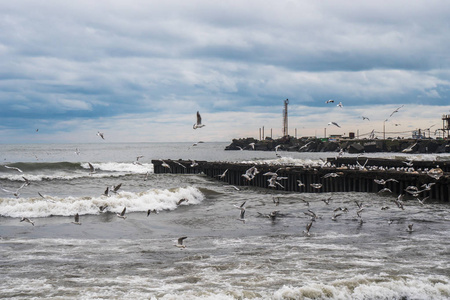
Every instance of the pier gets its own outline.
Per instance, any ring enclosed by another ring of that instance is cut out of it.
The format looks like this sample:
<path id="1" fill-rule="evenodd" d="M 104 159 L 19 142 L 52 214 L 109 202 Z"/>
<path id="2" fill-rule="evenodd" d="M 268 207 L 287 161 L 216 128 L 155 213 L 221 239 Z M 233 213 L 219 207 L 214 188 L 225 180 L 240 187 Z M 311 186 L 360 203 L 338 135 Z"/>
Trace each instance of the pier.
<path id="1" fill-rule="evenodd" d="M 401 194 L 410 195 L 404 191 L 409 186 L 415 186 L 420 190 L 424 189 L 420 187 L 425 184 L 434 183 L 430 190 L 423 191 L 419 197 L 423 198 L 428 196 L 434 200 L 448 203 L 450 194 L 450 161 L 413 161 L 415 171 L 408 170 L 404 161 L 393 159 L 383 159 L 359 157 L 358 159 L 342 157 L 343 158 L 329 158 L 327 166 L 322 166 L 304 165 L 306 166 L 257 164 L 256 167 L 259 173 L 251 180 L 246 179 L 241 175 L 256 164 L 250 164 L 226 162 L 217 162 L 197 161 L 196 165 L 192 165 L 192 161 L 174 160 L 163 160 L 168 166 L 163 166 L 162 160 L 152 160 L 155 174 L 169 173 L 176 174 L 202 174 L 231 185 L 240 186 L 250 186 L 282 191 L 305 193 L 340 192 L 359 192 L 376 193 L 386 187 L 392 191 L 392 195 L 396 197 Z M 282 186 L 270 187 L 268 180 L 271 176 L 263 176 L 267 172 L 276 172 L 279 177 L 287 177 L 279 182 Z M 426 171 L 437 168 L 441 169 L 443 173 L 438 179 L 431 177 Z M 374 179 L 394 179 L 398 182 L 390 181 L 383 185 L 377 184 Z M 310 185 L 314 183 L 319 183 L 323 186 L 317 190 Z M 336 173 L 337 177 L 326 177 L 330 173 Z M 228 170 L 223 178 L 218 177 Z M 299 186 L 298 181 L 305 185 Z"/>

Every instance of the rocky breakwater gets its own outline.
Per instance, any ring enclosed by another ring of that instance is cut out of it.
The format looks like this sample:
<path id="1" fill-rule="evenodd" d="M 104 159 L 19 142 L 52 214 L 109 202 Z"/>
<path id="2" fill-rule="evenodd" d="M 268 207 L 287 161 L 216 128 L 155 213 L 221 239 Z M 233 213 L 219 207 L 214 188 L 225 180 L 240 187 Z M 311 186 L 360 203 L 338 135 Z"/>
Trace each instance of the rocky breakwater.
<path id="1" fill-rule="evenodd" d="M 267 138 L 263 140 L 258 140 L 254 138 L 249 138 L 233 139 L 231 144 L 226 147 L 225 150 L 248 150 L 271 151 L 279 150 L 286 151 L 309 152 L 335 152 L 344 151 L 350 153 L 396 152 L 403 153 L 450 153 L 450 140 L 416 139 L 390 139 L 382 140 L 376 139 L 372 140 L 366 139 L 344 139 L 336 140 L 312 138 L 296 138 L 289 136 L 277 139 Z"/>

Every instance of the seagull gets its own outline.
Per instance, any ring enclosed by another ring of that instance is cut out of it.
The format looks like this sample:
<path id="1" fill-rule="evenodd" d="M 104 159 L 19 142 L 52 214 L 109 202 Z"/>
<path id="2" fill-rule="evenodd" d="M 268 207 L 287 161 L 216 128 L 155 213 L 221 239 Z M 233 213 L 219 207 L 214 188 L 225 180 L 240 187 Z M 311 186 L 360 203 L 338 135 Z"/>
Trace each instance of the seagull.
<path id="1" fill-rule="evenodd" d="M 338 127 L 338 128 L 342 128 L 341 127 L 338 123 L 334 122 L 329 122 L 328 125 L 334 125 Z"/>
<path id="2" fill-rule="evenodd" d="M 181 249 L 183 249 L 187 247 L 183 244 L 183 240 L 187 238 L 185 235 L 184 237 L 182 237 L 178 238 L 177 243 L 175 246 Z"/>
<path id="3" fill-rule="evenodd" d="M 106 205 L 99 206 L 99 208 L 100 212 L 104 212 L 108 207 L 108 204 L 104 204 Z"/>
<path id="4" fill-rule="evenodd" d="M 310 143 L 311 145 L 312 141 L 309 142 L 299 148 L 299 150 L 301 150 L 308 147 Z"/>
<path id="5" fill-rule="evenodd" d="M 240 206 L 234 205 L 233 206 L 240 209 L 241 210 L 245 210 L 244 204 L 245 206 L 246 201 L 244 201 Z"/>
<path id="6" fill-rule="evenodd" d="M 334 177 L 338 177 L 340 176 L 336 173 L 332 172 L 333 173 L 329 173 L 325 174 L 322 178 L 327 178 L 331 177 L 336 178 Z"/>
<path id="7" fill-rule="evenodd" d="M 310 186 L 316 189 L 320 189 L 322 186 L 322 184 L 320 183 L 311 183 Z"/>
<path id="8" fill-rule="evenodd" d="M 136 157 L 136 161 L 133 162 L 133 164 L 138 165 L 142 165 L 139 161 L 139 159 L 145 157 L 142 155 L 140 155 Z"/>
<path id="9" fill-rule="evenodd" d="M 222 178 L 226 177 L 225 176 L 228 171 L 228 169 L 226 169 L 222 174 L 218 175 L 217 176 L 222 179 Z"/>
<path id="10" fill-rule="evenodd" d="M 157 210 L 155 209 L 151 210 L 153 209 L 148 209 L 147 214 L 147 218 L 151 213 L 152 212 L 156 214 L 158 214 Z"/>
<path id="11" fill-rule="evenodd" d="M 105 137 L 104 139 L 104 134 L 98 131 L 97 135 L 100 136 L 104 141 Z"/>
<path id="12" fill-rule="evenodd" d="M 308 223 L 306 226 L 306 230 L 303 231 L 304 234 L 309 237 L 310 236 L 310 232 L 309 232 L 312 225 L 312 222 Z"/>
<path id="13" fill-rule="evenodd" d="M 424 206 L 424 203 L 429 197 L 430 196 L 423 198 L 422 200 L 418 198 L 416 198 L 422 206 L 423 204 Z"/>
<path id="14" fill-rule="evenodd" d="M 248 145 L 248 146 L 252 147 L 253 150 L 255 150 L 255 143 L 253 142 Z"/>
<path id="15" fill-rule="evenodd" d="M 355 202 L 356 204 L 359 209 L 362 209 L 363 205 L 363 204 L 361 201 L 360 203 L 356 201 Z"/>
<path id="16" fill-rule="evenodd" d="M 94 166 L 89 162 L 88 163 L 90 170 L 89 176 L 90 175 L 91 175 L 95 173 L 96 173 Z"/>
<path id="17" fill-rule="evenodd" d="M 277 206 L 280 204 L 280 198 L 278 197 L 274 198 L 276 197 L 273 197 L 273 201 L 276 207 Z"/>
<path id="18" fill-rule="evenodd" d="M 336 105 L 340 108 L 343 108 L 343 106 L 342 102 L 340 102 Z"/>
<path id="19" fill-rule="evenodd" d="M 237 220 L 241 221 L 245 224 L 246 221 L 245 216 L 245 208 L 241 208 L 239 220 L 238 218 Z"/>
<path id="20" fill-rule="evenodd" d="M 22 217 L 20 221 L 20 222 L 24 222 L 24 221 L 29 223 L 33 225 L 34 227 L 34 222 L 28 218 Z"/>
<path id="21" fill-rule="evenodd" d="M 337 217 L 341 216 L 343 214 L 341 213 L 335 213 L 331 219 L 331 220 L 336 221 L 337 221 Z"/>
<path id="22" fill-rule="evenodd" d="M 22 187 L 21 185 L 21 187 L 16 190 L 17 191 L 12 191 L 2 188 L 0 189 L 3 191 L 7 193 L 13 194 L 15 197 L 19 197 L 20 193 L 19 192 Z"/>
<path id="23" fill-rule="evenodd" d="M 367 117 L 363 116 L 362 117 L 363 120 L 368 120 L 369 121 L 371 120 Z"/>
<path id="24" fill-rule="evenodd" d="M 198 166 L 199 164 L 194 160 L 192 160 L 192 162 L 190 166 L 191 167 L 193 168 L 194 167 Z"/>
<path id="25" fill-rule="evenodd" d="M 184 198 L 180 199 L 177 203 L 177 205 L 179 205 L 184 202 L 188 202 L 188 199 Z"/>
<path id="26" fill-rule="evenodd" d="M 197 120 L 195 124 L 193 125 L 193 129 L 201 128 L 205 126 L 205 125 L 202 124 L 201 122 L 202 122 L 200 113 L 199 112 L 198 110 L 197 112 Z"/>
<path id="27" fill-rule="evenodd" d="M 5 165 L 4 167 L 6 168 L 15 170 L 21 173 L 22 173 L 24 172 L 20 169 L 16 167 L 12 167 L 8 166 Z"/>
<path id="28" fill-rule="evenodd" d="M 78 155 L 80 154 L 80 152 L 78 148 L 75 149 L 75 154 Z"/>
<path id="29" fill-rule="evenodd" d="M 312 221 L 315 221 L 316 218 L 318 218 L 317 213 L 316 215 L 313 211 L 312 212 L 309 208 L 307 212 L 304 212 L 304 214 L 310 216 Z"/>
<path id="30" fill-rule="evenodd" d="M 400 108 L 401 109 L 404 105 L 403 105 L 399 107 L 392 112 L 389 117 L 392 117 L 392 115 L 398 112 Z"/>
<path id="31" fill-rule="evenodd" d="M 144 181 L 147 181 L 149 172 L 147 171 L 144 177 Z"/>
<path id="32" fill-rule="evenodd" d="M 235 146 L 241 151 L 243 151 L 243 148 L 239 146 Z"/>
<path id="33" fill-rule="evenodd" d="M 410 233 L 414 231 L 413 228 L 413 224 L 409 224 L 407 229 L 405 230 Z"/>
<path id="34" fill-rule="evenodd" d="M 334 100 L 331 99 L 324 102 L 327 104 L 330 103 L 334 103 Z"/>
<path id="35" fill-rule="evenodd" d="M 322 199 L 323 202 L 327 205 L 329 205 L 330 201 L 331 201 L 332 197 L 330 197 L 326 199 Z"/>
<path id="36" fill-rule="evenodd" d="M 125 206 L 123 210 L 119 215 L 119 213 L 115 214 L 120 218 L 125 219 L 128 217 L 124 216 L 126 211 L 126 207 Z"/>
<path id="37" fill-rule="evenodd" d="M 301 200 L 306 204 L 304 205 L 309 206 L 310 205 L 309 201 L 303 199 L 299 199 Z"/>
<path id="38" fill-rule="evenodd" d="M 70 222 L 76 225 L 81 225 L 81 223 L 79 221 L 79 214 L 77 213 L 74 218 L 74 222 Z"/>
<path id="39" fill-rule="evenodd" d="M 162 163 L 161 166 L 166 168 L 170 170 L 170 167 L 165 161 L 161 160 Z"/>
<path id="40" fill-rule="evenodd" d="M 109 193 L 109 187 L 107 187 L 103 194 L 104 196 L 109 197 L 110 196 Z"/>
<path id="41" fill-rule="evenodd" d="M 424 188 L 424 190 L 431 190 L 431 187 L 436 184 L 433 182 L 432 183 L 424 184 L 420 187 Z"/>
<path id="42" fill-rule="evenodd" d="M 300 187 L 305 186 L 305 185 L 304 182 L 303 184 L 301 180 L 297 180 L 299 188 Z"/>
<path id="43" fill-rule="evenodd" d="M 122 183 L 118 184 L 117 186 L 113 186 L 111 192 L 115 193 L 116 195 L 117 193 L 120 188 L 122 184 Z"/>

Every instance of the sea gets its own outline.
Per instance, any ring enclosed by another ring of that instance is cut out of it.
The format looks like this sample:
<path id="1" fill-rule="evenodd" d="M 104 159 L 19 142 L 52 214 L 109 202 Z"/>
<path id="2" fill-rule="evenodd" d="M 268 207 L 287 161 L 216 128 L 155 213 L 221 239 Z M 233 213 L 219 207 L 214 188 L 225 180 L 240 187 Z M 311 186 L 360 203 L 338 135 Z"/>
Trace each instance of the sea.
<path id="1" fill-rule="evenodd" d="M 412 197 L 404 199 L 404 211 L 393 203 L 398 195 L 354 192 L 342 193 L 298 193 L 244 186 L 235 188 L 218 178 L 210 178 L 200 174 L 154 174 L 151 161 L 158 159 L 241 162 L 257 165 L 265 163 L 280 165 L 320 165 L 323 158 L 334 157 L 337 153 L 315 153 L 281 152 L 278 158 L 274 152 L 252 151 L 224 151 L 226 143 L 108 143 L 90 144 L 0 144 L 0 299 L 269 299 L 450 299 L 450 204 L 429 200 L 422 204 Z M 405 159 L 450 159 L 448 155 L 417 155 L 377 153 L 376 157 L 399 157 Z M 245 221 L 239 220 L 242 203 L 245 208 Z M 361 218 L 357 216 L 358 204 L 363 204 Z M 334 210 L 340 208 L 341 215 L 333 220 Z M 274 211 L 278 211 L 274 220 L 267 216 Z M 183 247 L 177 246 L 179 237 L 183 237 Z M 313 222 L 308 209 L 317 215 Z M 80 225 L 74 224 L 77 213 Z M 20 221 L 26 217 L 34 223 Z M 125 209 L 124 218 L 117 217 Z M 110 191 L 121 185 L 116 193 Z M 309 235 L 305 232 L 310 223 Z"/>

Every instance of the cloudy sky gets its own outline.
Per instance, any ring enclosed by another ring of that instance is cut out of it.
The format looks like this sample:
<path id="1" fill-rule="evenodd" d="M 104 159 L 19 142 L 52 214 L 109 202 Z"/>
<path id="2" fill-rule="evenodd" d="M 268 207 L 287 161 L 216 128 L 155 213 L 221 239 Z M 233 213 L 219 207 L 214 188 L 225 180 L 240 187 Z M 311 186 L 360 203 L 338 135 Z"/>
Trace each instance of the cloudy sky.
<path id="1" fill-rule="evenodd" d="M 258 137 L 259 128 L 264 127 L 267 136 L 272 128 L 273 138 L 281 136 L 283 101 L 289 98 L 289 134 L 304 136 L 329 134 L 368 133 L 373 130 L 381 137 L 384 123 L 391 135 L 409 136 L 413 129 L 442 128 L 442 113 L 450 113 L 450 6 L 447 1 L 326 1 L 247 1 L 117 0 L 103 1 L 17 0 L 0 2 L 0 143 L 77 143 L 98 141 L 97 131 L 103 131 L 108 142 L 229 141 L 233 138 Z M 201 113 L 205 127 L 192 130 L 197 110 Z M 331 121 L 339 123 L 341 128 L 326 125 Z M 403 104 L 401 109 L 385 122 L 391 113 Z M 336 100 L 334 104 L 325 104 L 328 99 Z M 344 108 L 337 108 L 337 102 L 343 102 Z"/>

